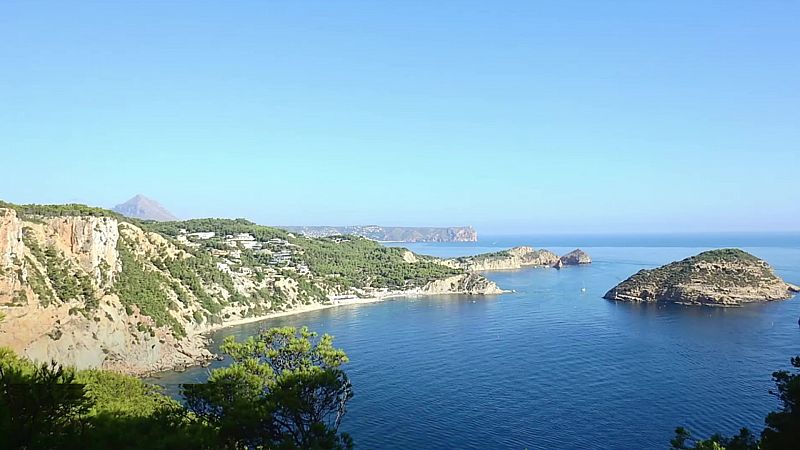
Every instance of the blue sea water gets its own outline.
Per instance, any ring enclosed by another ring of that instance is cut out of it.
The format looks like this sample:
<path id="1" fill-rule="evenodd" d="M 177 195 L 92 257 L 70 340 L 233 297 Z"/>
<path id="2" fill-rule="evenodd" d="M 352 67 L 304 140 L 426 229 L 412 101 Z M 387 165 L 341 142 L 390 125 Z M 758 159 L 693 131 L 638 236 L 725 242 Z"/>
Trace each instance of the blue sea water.
<path id="1" fill-rule="evenodd" d="M 768 261 L 785 280 L 800 285 L 800 235 L 569 236 L 489 236 L 476 243 L 401 244 L 419 253 L 446 256 L 473 254 L 520 245 L 532 245 L 563 253 L 579 245 L 595 259 L 590 266 L 486 273 L 500 286 L 515 293 L 491 297 L 449 296 L 397 299 L 375 304 L 344 306 L 225 329 L 212 336 L 217 343 L 226 335 L 245 337 L 269 326 L 304 325 L 335 336 L 336 345 L 344 348 L 352 360 L 346 367 L 356 391 L 341 429 L 350 433 L 360 449 L 666 449 L 675 427 L 682 424 L 701 437 L 715 432 L 732 433 L 744 425 L 760 432 L 764 416 L 779 404 L 770 394 L 772 371 L 789 367 L 789 357 L 800 354 L 800 299 L 723 309 L 662 305 L 638 305 L 610 302 L 600 298 L 610 288 L 639 269 L 655 267 L 715 247 L 738 246 Z M 166 373 L 154 380 L 174 393 L 179 383 L 204 381 L 209 369 L 197 368 L 181 373 Z"/>

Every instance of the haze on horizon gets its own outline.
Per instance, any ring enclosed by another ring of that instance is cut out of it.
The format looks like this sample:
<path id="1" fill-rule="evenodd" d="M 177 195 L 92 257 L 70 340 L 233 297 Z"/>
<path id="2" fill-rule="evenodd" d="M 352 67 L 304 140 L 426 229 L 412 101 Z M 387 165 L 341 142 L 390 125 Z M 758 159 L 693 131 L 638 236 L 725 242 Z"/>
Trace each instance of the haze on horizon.
<path id="1" fill-rule="evenodd" d="M 571 232 L 799 231 L 800 193 L 795 172 L 800 165 L 800 2 L 562 2 L 547 4 L 528 2 L 360 2 L 208 3 L 37 2 L 7 1 L 0 5 L 0 199 L 20 203 L 83 203 L 111 208 L 141 191 L 180 217 L 242 217 L 272 225 L 315 225 L 474 226 L 480 233 Z"/>

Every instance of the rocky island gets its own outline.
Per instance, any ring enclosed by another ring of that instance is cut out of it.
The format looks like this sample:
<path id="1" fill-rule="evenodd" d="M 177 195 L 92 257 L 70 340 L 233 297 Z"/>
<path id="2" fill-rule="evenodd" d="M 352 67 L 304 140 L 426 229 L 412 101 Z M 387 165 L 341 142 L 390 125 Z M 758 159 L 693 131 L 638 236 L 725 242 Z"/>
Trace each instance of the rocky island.
<path id="1" fill-rule="evenodd" d="M 705 252 L 655 269 L 641 270 L 606 293 L 603 297 L 610 300 L 633 302 L 663 302 L 692 305 L 723 306 L 735 306 L 745 303 L 786 299 L 792 297 L 800 288 L 785 282 L 775 274 L 771 267 L 764 261 L 748 253 L 738 249 L 720 249 Z"/>
<path id="2" fill-rule="evenodd" d="M 554 265 L 555 268 L 559 269 L 564 266 L 573 265 L 580 265 L 591 264 L 592 260 L 590 256 L 587 253 L 580 249 L 576 249 L 560 257 L 558 261 Z"/>
<path id="3" fill-rule="evenodd" d="M 445 265 L 471 272 L 476 272 L 502 270 L 514 270 L 527 267 L 554 267 L 559 268 L 565 265 L 591 264 L 591 258 L 579 248 L 561 257 L 546 249 L 537 249 L 527 246 L 519 246 L 507 250 L 470 256 L 446 259 L 440 262 Z"/>
<path id="4" fill-rule="evenodd" d="M 496 284 L 480 275 L 444 265 L 434 258 L 418 256 L 405 249 L 385 247 L 369 239 L 353 236 L 310 238 L 239 219 L 201 219 L 161 222 L 129 218 L 115 212 L 83 205 L 18 205 L 0 202 L 0 344 L 36 361 L 54 361 L 82 368 L 103 368 L 138 375 L 195 364 L 214 357 L 206 348 L 204 333 L 220 327 L 300 311 L 353 302 L 374 301 L 394 296 L 449 294 L 454 293 L 478 295 L 503 293 Z"/>

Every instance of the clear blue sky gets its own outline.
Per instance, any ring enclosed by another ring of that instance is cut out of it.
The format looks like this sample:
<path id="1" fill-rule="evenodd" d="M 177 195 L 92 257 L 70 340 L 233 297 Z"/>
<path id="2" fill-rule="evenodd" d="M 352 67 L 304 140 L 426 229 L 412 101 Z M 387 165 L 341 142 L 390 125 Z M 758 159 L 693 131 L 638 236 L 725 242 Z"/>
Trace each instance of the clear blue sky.
<path id="1" fill-rule="evenodd" d="M 15 202 L 57 203 L 74 201 L 109 207 L 139 192 L 156 199 L 180 217 L 246 217 L 265 224 L 473 225 L 484 233 L 800 230 L 800 1 L 654 2 L 626 1 L 548 2 L 430 1 L 136 2 L 40 2 L 0 1 L 0 198 Z"/>

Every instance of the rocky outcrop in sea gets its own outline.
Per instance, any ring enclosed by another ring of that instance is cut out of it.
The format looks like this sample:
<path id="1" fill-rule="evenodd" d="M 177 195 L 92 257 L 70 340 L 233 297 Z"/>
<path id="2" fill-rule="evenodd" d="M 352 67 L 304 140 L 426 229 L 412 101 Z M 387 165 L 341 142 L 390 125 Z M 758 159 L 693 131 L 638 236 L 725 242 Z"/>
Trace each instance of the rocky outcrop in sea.
<path id="1" fill-rule="evenodd" d="M 473 273 L 466 273 L 439 280 L 435 280 L 430 282 L 421 289 L 419 293 L 427 295 L 446 294 L 488 295 L 501 294 L 507 292 L 497 286 L 497 284 L 480 275 Z"/>
<path id="2" fill-rule="evenodd" d="M 591 257 L 585 252 L 580 249 L 576 249 L 558 258 L 559 262 L 563 265 L 579 265 L 590 264 L 592 261 Z"/>
<path id="3" fill-rule="evenodd" d="M 606 293 L 603 297 L 610 300 L 633 302 L 663 302 L 692 305 L 723 306 L 736 306 L 744 303 L 780 300 L 792 297 L 800 288 L 779 278 L 765 261 L 739 249 L 720 249 L 705 252 L 655 269 L 641 270 Z"/>

